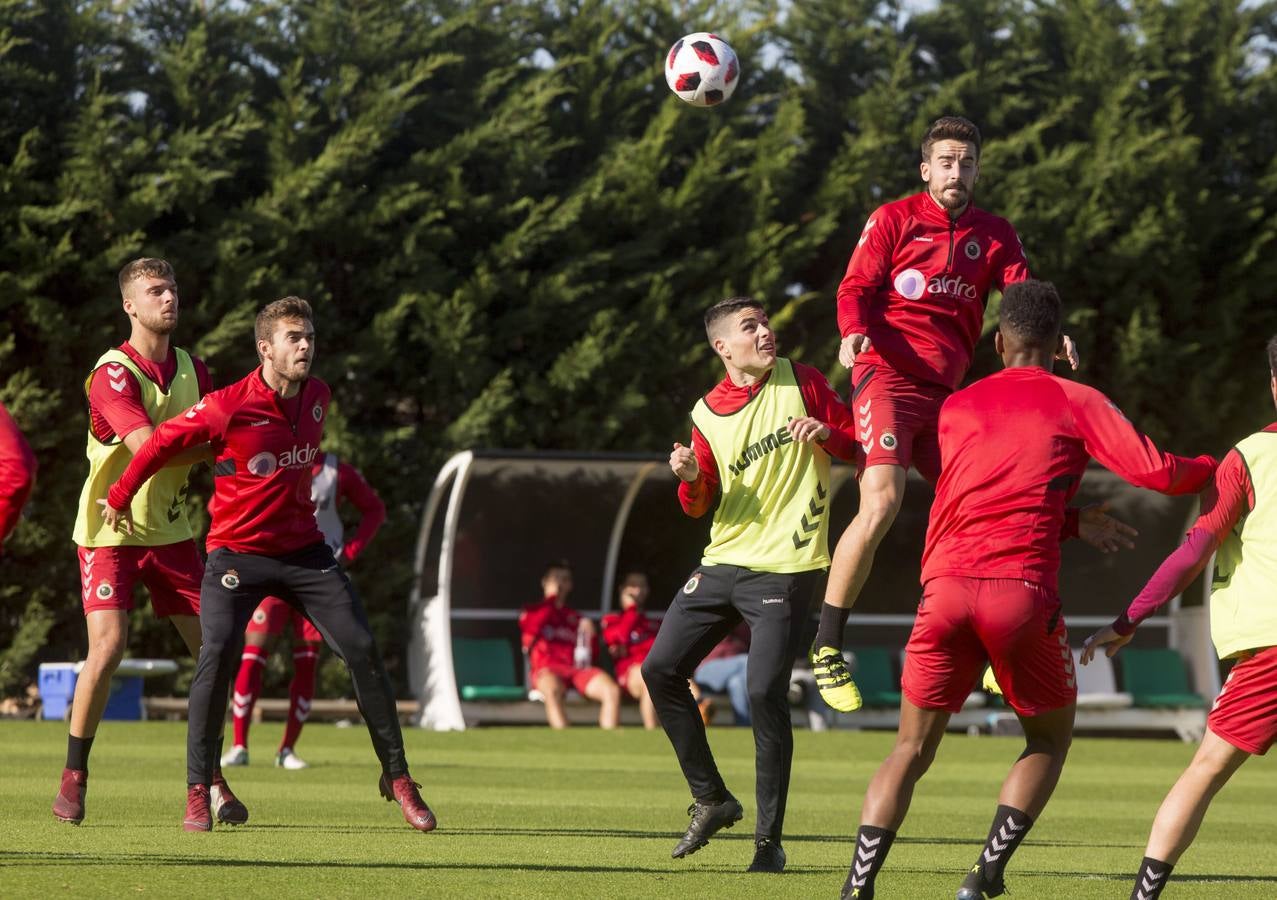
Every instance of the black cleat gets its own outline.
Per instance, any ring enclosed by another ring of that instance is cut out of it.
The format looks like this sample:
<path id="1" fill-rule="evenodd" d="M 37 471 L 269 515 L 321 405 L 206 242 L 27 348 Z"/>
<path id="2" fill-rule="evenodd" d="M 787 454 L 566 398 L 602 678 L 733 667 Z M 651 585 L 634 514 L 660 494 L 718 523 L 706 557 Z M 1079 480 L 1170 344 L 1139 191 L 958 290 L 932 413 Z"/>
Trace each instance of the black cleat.
<path id="1" fill-rule="evenodd" d="M 692 818 L 686 832 L 672 851 L 672 858 L 681 858 L 694 852 L 707 844 L 710 838 L 722 828 L 729 828 L 743 818 L 743 809 L 740 803 L 729 793 L 724 801 L 717 803 L 704 803 L 696 801 L 687 809 Z"/>
<path id="2" fill-rule="evenodd" d="M 1006 887 L 1004 882 L 1000 877 L 996 883 L 991 884 L 985 881 L 983 871 L 979 865 L 973 866 L 956 895 L 956 900 L 986 900 L 986 898 L 996 898 L 1006 893 Z"/>
<path id="3" fill-rule="evenodd" d="M 746 872 L 755 873 L 768 873 L 779 874 L 783 872 L 786 862 L 786 855 L 781 845 L 767 838 L 756 840 L 756 851 L 752 862 Z"/>

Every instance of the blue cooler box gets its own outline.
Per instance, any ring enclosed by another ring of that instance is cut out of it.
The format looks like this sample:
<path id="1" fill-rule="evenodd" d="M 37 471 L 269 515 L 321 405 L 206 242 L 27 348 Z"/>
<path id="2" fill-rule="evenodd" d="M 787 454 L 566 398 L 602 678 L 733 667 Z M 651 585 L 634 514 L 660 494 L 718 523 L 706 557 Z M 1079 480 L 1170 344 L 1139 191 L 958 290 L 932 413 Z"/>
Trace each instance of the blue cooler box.
<path id="1" fill-rule="evenodd" d="M 65 719 L 72 701 L 78 676 L 76 663 L 44 663 L 39 666 L 38 687 L 42 703 L 41 717 L 45 719 Z M 140 675 L 117 676 L 111 679 L 110 693 L 103 715 L 104 720 L 141 720 L 143 716 L 143 679 Z"/>

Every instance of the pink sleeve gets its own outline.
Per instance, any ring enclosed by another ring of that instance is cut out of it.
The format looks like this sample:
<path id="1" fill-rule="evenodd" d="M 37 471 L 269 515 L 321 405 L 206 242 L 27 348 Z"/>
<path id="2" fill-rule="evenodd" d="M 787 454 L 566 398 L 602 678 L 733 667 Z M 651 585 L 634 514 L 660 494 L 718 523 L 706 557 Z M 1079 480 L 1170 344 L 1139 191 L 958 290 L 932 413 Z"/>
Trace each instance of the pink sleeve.
<path id="1" fill-rule="evenodd" d="M 343 553 L 347 560 L 352 562 L 366 547 L 384 522 L 386 517 L 384 504 L 374 490 L 355 467 L 345 462 L 338 462 L 338 498 L 350 501 L 360 512 L 360 519 L 354 536 L 344 543 Z"/>
<path id="2" fill-rule="evenodd" d="M 147 479 L 164 467 L 171 458 L 184 450 L 213 441 L 221 435 L 224 424 L 220 409 L 213 404 L 211 394 L 183 413 L 160 424 L 135 455 L 120 477 L 110 489 L 107 499 L 110 506 L 118 510 L 125 509 Z"/>
<path id="3" fill-rule="evenodd" d="M 1171 495 L 1193 493 L 1202 489 L 1212 474 L 1217 461 L 1206 455 L 1190 458 L 1164 453 L 1146 436 L 1137 430 L 1113 403 L 1097 390 L 1060 379 L 1068 398 L 1078 436 L 1082 439 L 1087 453 L 1107 468 L 1135 486 Z"/>
<path id="4" fill-rule="evenodd" d="M 859 445 L 855 438 L 855 425 L 849 410 L 821 372 L 813 367 L 794 364 L 803 397 L 810 415 L 830 427 L 831 435 L 820 444 L 829 454 L 845 461 L 855 461 Z"/>
<path id="5" fill-rule="evenodd" d="M 1254 505 L 1254 490 L 1246 467 L 1236 450 L 1231 450 L 1220 465 L 1202 498 L 1202 512 L 1182 544 L 1163 563 L 1113 627 L 1120 634 L 1129 634 L 1142 621 L 1173 597 L 1181 593 L 1199 574 L 1227 535 L 1241 518 Z"/>
<path id="6" fill-rule="evenodd" d="M 880 207 L 868 220 L 857 243 L 837 292 L 837 318 L 840 335 L 844 338 L 853 333 L 867 333 L 870 303 L 882 287 L 890 273 L 893 254 L 892 222 L 884 207 Z"/>
<path id="7" fill-rule="evenodd" d="M 692 448 L 695 454 L 700 471 L 696 480 L 692 482 L 679 481 L 678 496 L 684 512 L 691 517 L 698 518 L 706 514 L 713 506 L 720 482 L 716 462 L 709 444 L 694 426 L 692 432 Z"/>

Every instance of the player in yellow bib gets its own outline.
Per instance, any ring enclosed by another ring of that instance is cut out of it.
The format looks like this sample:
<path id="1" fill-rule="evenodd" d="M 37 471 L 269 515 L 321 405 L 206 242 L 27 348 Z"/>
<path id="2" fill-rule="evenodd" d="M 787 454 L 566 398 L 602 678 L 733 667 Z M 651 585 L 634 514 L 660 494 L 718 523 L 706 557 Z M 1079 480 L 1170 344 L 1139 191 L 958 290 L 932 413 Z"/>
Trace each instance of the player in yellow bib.
<path id="1" fill-rule="evenodd" d="M 133 588 L 140 581 L 148 587 L 155 615 L 169 618 L 194 656 L 200 648 L 199 593 L 204 564 L 195 546 L 184 503 L 190 464 L 210 456 L 207 448 L 198 448 L 160 472 L 145 485 L 134 505 L 133 531 L 118 533 L 103 522 L 100 502 L 157 425 L 195 405 L 212 386 L 205 364 L 169 342 L 178 320 L 179 301 L 173 268 L 163 259 L 141 258 L 126 265 L 119 274 L 119 289 L 132 328 L 128 340 L 99 357 L 85 383 L 90 418 L 86 444 L 89 472 L 80 497 L 73 538 L 77 545 L 89 649 L 76 684 L 69 726 L 67 760 L 52 810 L 55 819 L 78 825 L 84 818 L 89 754 L 109 696 L 110 680 L 126 650 Z M 218 804 L 223 821 L 245 821 L 247 813 L 222 780 L 218 788 Z"/>
<path id="2" fill-rule="evenodd" d="M 819 371 L 777 356 L 776 340 L 761 303 L 745 296 L 716 302 L 705 314 L 706 337 L 726 368 L 726 377 L 697 403 L 692 413 L 692 447 L 675 443 L 669 466 L 680 480 L 679 499 L 686 513 L 696 518 L 714 509 L 710 537 L 702 561 L 670 606 L 641 670 L 661 723 L 673 745 L 693 796 L 690 825 L 671 855 L 678 859 L 704 846 L 713 834 L 743 818 L 743 810 L 718 773 L 688 680 L 709 651 L 743 619 L 752 631 L 746 674 L 756 749 L 756 794 L 758 807 L 752 872 L 782 872 L 786 861 L 781 841 L 793 746 L 787 695 L 789 677 L 820 575 L 828 566 L 827 526 L 830 495 L 830 455 L 853 460 L 857 448 L 850 413 Z"/>
<path id="3" fill-rule="evenodd" d="M 1277 421 L 1239 442 L 1223 459 L 1202 496 L 1202 513 L 1179 548 L 1169 556 L 1122 615 L 1086 640 L 1080 661 L 1086 665 L 1101 646 L 1110 658 L 1130 640 L 1139 623 L 1191 584 L 1213 556 L 1216 560 L 1210 604 L 1211 635 L 1219 657 L 1236 661 L 1207 719 L 1207 730 L 1193 760 L 1169 792 L 1158 810 L 1130 898 L 1158 899 L 1175 864 L 1194 839 L 1212 799 L 1251 755 L 1264 755 L 1277 739 Z M 1267 345 L 1271 396 L 1277 406 L 1277 335 Z"/>

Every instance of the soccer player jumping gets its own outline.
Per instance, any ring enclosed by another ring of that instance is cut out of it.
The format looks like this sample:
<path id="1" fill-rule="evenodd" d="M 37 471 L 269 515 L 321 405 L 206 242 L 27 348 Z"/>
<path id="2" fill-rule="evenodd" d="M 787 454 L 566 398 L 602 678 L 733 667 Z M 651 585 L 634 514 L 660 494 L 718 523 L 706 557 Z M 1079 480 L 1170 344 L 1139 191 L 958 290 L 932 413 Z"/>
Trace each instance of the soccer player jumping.
<path id="1" fill-rule="evenodd" d="M 1236 661 L 1208 717 L 1208 727 L 1195 757 L 1168 793 L 1156 815 L 1131 896 L 1132 900 L 1157 900 L 1175 864 L 1191 844 L 1215 795 L 1252 755 L 1264 755 L 1277 739 L 1277 422 L 1237 443 L 1225 456 L 1203 498 L 1202 513 L 1181 546 L 1169 556 L 1123 614 L 1087 640 L 1080 660 L 1087 665 L 1101 646 L 1110 658 L 1130 640 L 1138 624 L 1171 598 L 1180 594 L 1215 555 L 1210 605 L 1211 633 L 1219 657 Z M 1277 405 L 1277 335 L 1267 345 L 1271 396 Z"/>
<path id="2" fill-rule="evenodd" d="M 203 641 L 190 694 L 188 736 L 188 794 L 184 830 L 210 831 L 209 784 L 219 757 L 219 733 L 248 618 L 265 596 L 277 595 L 304 613 L 350 670 L 357 700 L 382 767 L 380 793 L 399 804 L 409 825 L 430 832 L 437 824 L 409 774 L 393 692 L 361 603 L 318 526 L 310 491 L 311 467 L 320 447 L 330 394 L 328 386 L 309 375 L 316 349 L 311 306 L 299 297 L 288 297 L 267 305 L 257 316 L 255 330 L 260 366 L 239 382 L 212 393 L 178 417 L 158 426 L 110 490 L 102 516 L 112 528 L 131 529 L 130 504 L 142 485 L 171 458 L 192 446 L 211 442 L 216 457 L 207 561 L 200 594 Z"/>
<path id="3" fill-rule="evenodd" d="M 868 786 L 843 899 L 868 900 L 874 896 L 874 880 L 907 813 L 915 784 L 929 768 L 951 714 L 960 710 L 988 661 L 1025 732 L 1026 746 L 1004 781 L 987 841 L 957 895 L 962 900 L 1002 895 L 1004 868 L 1046 804 L 1058 780 L 1071 741 L 1076 697 L 1075 676 L 1057 588 L 1061 538 L 1077 535 L 1078 518 L 1065 512 L 1091 457 L 1134 485 L 1169 494 L 1194 493 L 1209 479 L 1215 463 L 1208 455 L 1191 459 L 1162 453 L 1099 391 L 1053 376 L 1051 366 L 1062 345 L 1060 299 L 1050 283 L 1031 280 L 1008 286 L 1002 302 L 996 348 L 1007 368 L 951 395 L 939 415 L 940 474 L 927 532 L 922 569 L 923 594 L 908 644 L 902 681 L 901 719 L 896 744 Z M 1079 514 L 1118 534 L 1119 526 L 1096 507 Z"/>
<path id="4" fill-rule="evenodd" d="M 909 465 L 934 485 L 942 465 L 936 442 L 936 423 L 940 405 L 964 378 L 982 328 L 984 309 L 989 293 L 1030 277 L 1020 239 L 1010 222 L 972 205 L 982 140 L 976 125 L 964 118 L 950 115 L 932 122 L 922 139 L 920 173 L 927 190 L 877 208 L 866 222 L 837 293 L 840 362 L 851 369 L 851 404 L 865 458 L 859 481 L 859 509 L 836 544 L 811 657 L 822 699 L 834 709 L 850 711 L 853 694 L 850 675 L 841 653 L 846 619 L 869 575 L 875 552 L 902 506 Z M 1078 359 L 1067 336 L 1061 350 L 1076 369 Z"/>

